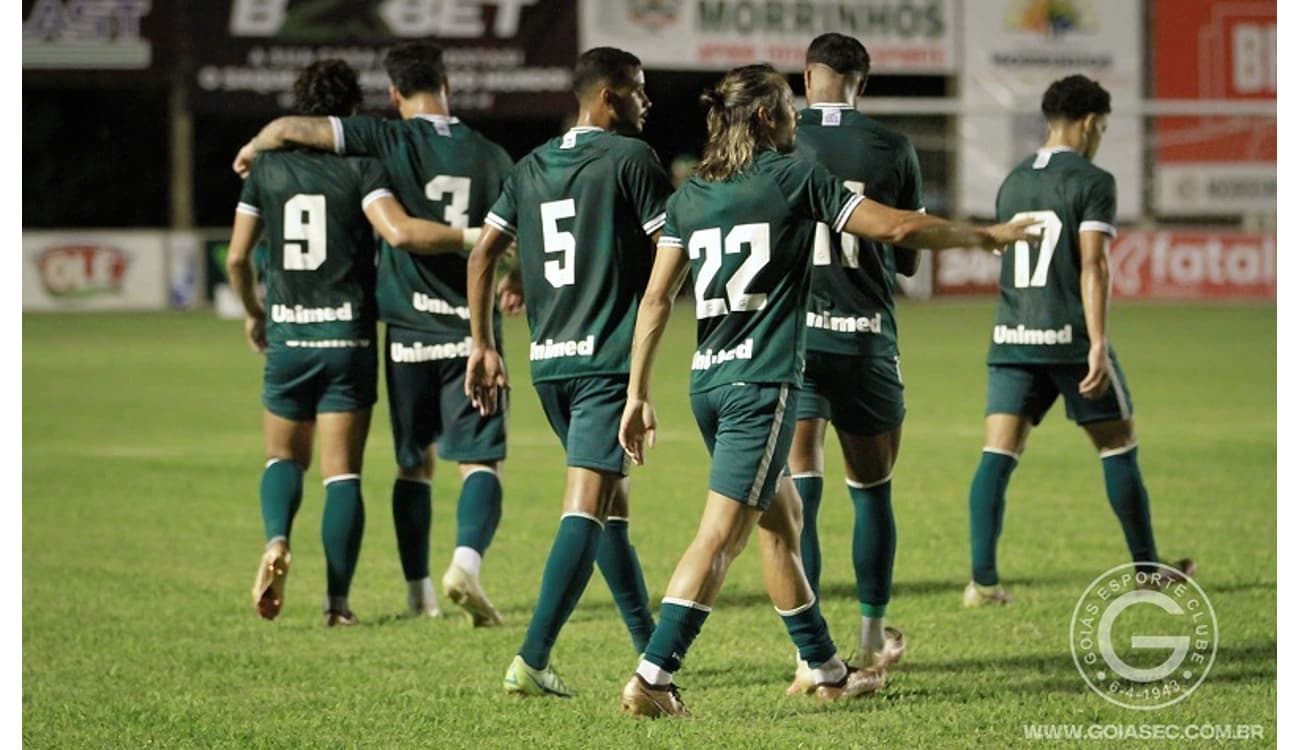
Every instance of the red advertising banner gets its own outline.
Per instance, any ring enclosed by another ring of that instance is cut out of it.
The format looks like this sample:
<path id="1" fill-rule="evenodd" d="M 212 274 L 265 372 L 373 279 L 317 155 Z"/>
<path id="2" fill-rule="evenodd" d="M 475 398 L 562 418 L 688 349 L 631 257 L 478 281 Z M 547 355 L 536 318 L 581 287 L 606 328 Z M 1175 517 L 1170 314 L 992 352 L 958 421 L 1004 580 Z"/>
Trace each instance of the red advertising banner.
<path id="1" fill-rule="evenodd" d="M 1113 295 L 1117 298 L 1183 300 L 1276 300 L 1276 236 L 1272 234 L 1194 230 L 1122 231 L 1109 248 Z M 935 294 L 940 295 L 996 294 L 1001 268 L 1001 259 L 983 250 L 963 249 L 935 253 Z"/>
<path id="2" fill-rule="evenodd" d="M 1277 38 L 1276 3 L 1251 0 L 1156 0 L 1154 7 L 1154 89 L 1157 99 L 1275 101 L 1277 93 Z M 1156 119 L 1156 210 L 1167 214 L 1213 214 L 1276 210 L 1276 117 L 1226 114 L 1212 117 L 1162 117 Z"/>

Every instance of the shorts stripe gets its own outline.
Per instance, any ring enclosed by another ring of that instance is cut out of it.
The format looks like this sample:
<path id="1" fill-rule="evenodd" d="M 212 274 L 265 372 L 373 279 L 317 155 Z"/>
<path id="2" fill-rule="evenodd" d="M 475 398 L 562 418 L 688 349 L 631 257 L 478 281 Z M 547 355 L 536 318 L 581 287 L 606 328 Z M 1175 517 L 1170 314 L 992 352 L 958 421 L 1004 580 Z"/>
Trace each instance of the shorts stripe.
<path id="1" fill-rule="evenodd" d="M 660 601 L 664 604 L 670 604 L 689 608 L 708 613 L 711 613 L 711 607 L 689 600 L 670 597 L 665 597 Z"/>
<path id="2" fill-rule="evenodd" d="M 1131 409 L 1126 397 L 1122 383 L 1119 378 L 1114 364 L 1114 360 L 1108 357 L 1107 362 L 1107 370 L 1108 376 L 1111 382 L 1111 387 L 1115 394 L 1122 419 L 1126 420 L 1130 419 L 1132 414 Z"/>
<path id="3" fill-rule="evenodd" d="M 767 481 L 775 448 L 779 438 L 787 405 L 789 385 L 782 385 L 768 440 L 765 446 L 763 456 L 759 465 L 754 483 L 748 496 L 745 501 L 747 505 L 754 506 L 758 504 L 762 490 Z"/>

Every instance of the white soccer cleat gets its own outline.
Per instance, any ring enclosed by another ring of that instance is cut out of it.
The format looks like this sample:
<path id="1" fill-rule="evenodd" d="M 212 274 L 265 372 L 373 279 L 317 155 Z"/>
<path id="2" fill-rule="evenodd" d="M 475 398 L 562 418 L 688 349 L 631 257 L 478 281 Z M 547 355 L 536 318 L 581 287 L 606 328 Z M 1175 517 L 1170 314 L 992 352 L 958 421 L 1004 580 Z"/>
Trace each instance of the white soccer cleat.
<path id="1" fill-rule="evenodd" d="M 963 606 L 970 608 L 976 608 L 995 605 L 1006 605 L 1011 601 L 1011 597 L 1001 585 L 983 586 L 972 580 L 968 584 L 964 592 L 962 600 Z"/>
<path id="2" fill-rule="evenodd" d="M 453 563 L 447 570 L 442 579 L 443 592 L 446 597 L 466 611 L 470 616 L 474 627 L 489 627 L 502 625 L 505 621 L 483 592 L 477 579 L 459 566 Z"/>

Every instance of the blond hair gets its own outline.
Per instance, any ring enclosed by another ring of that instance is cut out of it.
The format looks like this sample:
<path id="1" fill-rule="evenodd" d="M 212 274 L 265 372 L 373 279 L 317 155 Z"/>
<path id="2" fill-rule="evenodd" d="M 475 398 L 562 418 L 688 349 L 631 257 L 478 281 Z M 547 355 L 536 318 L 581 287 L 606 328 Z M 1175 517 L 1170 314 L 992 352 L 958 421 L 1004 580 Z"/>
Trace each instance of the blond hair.
<path id="1" fill-rule="evenodd" d="M 750 163 L 758 151 L 776 146 L 771 128 L 758 119 L 758 110 L 764 107 L 771 117 L 779 119 L 786 115 L 781 102 L 790 89 L 784 77 L 769 64 L 753 64 L 732 69 L 713 88 L 701 93 L 700 104 L 707 109 L 706 118 L 708 137 L 696 174 L 706 181 L 721 181 L 727 179 Z"/>

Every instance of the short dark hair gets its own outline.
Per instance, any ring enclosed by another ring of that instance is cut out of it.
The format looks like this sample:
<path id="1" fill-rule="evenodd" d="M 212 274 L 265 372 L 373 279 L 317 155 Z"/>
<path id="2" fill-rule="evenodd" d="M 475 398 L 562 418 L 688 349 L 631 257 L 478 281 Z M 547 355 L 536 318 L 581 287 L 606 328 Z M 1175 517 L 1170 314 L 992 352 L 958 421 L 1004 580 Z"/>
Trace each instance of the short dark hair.
<path id="1" fill-rule="evenodd" d="M 432 43 L 415 41 L 399 44 L 389 49 L 384 58 L 384 66 L 392 84 L 402 96 L 409 97 L 421 92 L 436 93 L 441 90 L 446 76 L 442 48 Z"/>
<path id="2" fill-rule="evenodd" d="M 1111 110 L 1110 103 L 1110 94 L 1097 82 L 1083 75 L 1074 74 L 1053 82 L 1042 96 L 1041 110 L 1047 120 L 1061 120 L 1078 121 L 1090 114 L 1109 114 Z"/>
<path id="3" fill-rule="evenodd" d="M 582 53 L 578 59 L 573 72 L 573 91 L 580 99 L 600 84 L 625 85 L 631 83 L 626 71 L 630 67 L 640 67 L 642 64 L 639 58 L 629 52 L 611 47 L 597 47 Z"/>
<path id="4" fill-rule="evenodd" d="M 353 114 L 362 101 L 362 94 L 356 71 L 341 59 L 323 59 L 311 63 L 300 71 L 293 84 L 294 108 L 301 114 L 312 116 L 348 116 Z"/>
<path id="5" fill-rule="evenodd" d="M 870 71 L 870 56 L 863 44 L 853 37 L 834 32 L 829 32 L 820 35 L 811 42 L 806 53 L 806 65 L 821 63 L 831 68 L 840 75 L 859 74 L 865 77 Z"/>

